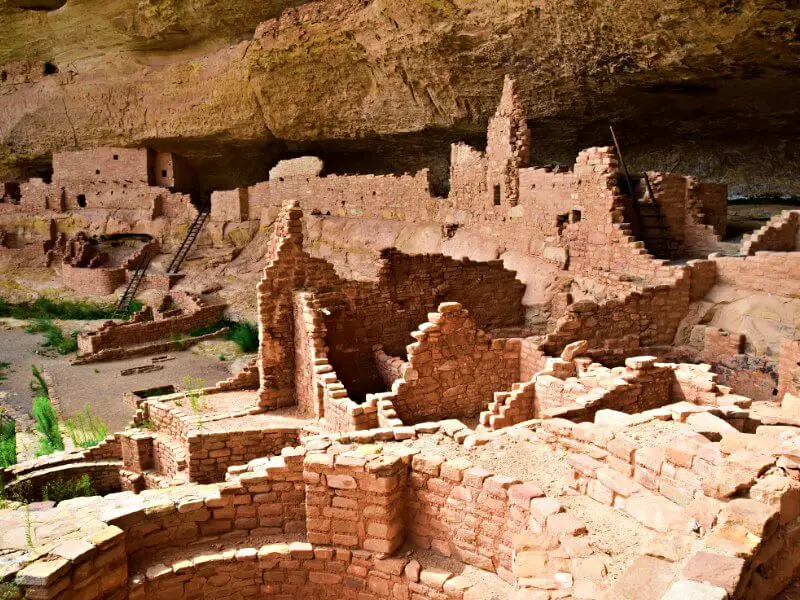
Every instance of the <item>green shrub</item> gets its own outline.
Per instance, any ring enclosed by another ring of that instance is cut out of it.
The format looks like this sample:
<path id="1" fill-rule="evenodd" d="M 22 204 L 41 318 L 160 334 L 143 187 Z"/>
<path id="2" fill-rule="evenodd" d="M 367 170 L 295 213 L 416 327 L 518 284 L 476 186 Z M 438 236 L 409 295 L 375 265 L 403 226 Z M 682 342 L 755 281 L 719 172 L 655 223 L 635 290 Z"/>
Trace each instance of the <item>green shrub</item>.
<path id="1" fill-rule="evenodd" d="M 45 380 L 40 370 L 33 364 L 31 368 L 33 379 L 30 383 L 30 388 L 34 393 L 35 396 L 41 396 L 49 398 L 49 391 Z"/>
<path id="2" fill-rule="evenodd" d="M 88 474 L 84 474 L 76 479 L 59 479 L 46 483 L 42 488 L 42 499 L 46 501 L 50 500 L 56 503 L 73 498 L 95 496 L 97 492 Z"/>
<path id="3" fill-rule="evenodd" d="M 43 333 L 45 340 L 41 343 L 41 347 L 46 348 L 52 348 L 63 355 L 68 354 L 77 350 L 77 331 L 73 331 L 69 336 L 65 336 L 62 330 L 50 321 L 46 319 L 36 319 L 25 328 L 28 333 Z"/>
<path id="4" fill-rule="evenodd" d="M 8 376 L 8 371 L 11 367 L 11 363 L 0 361 L 0 381 L 5 381 Z"/>
<path id="5" fill-rule="evenodd" d="M 36 454 L 38 456 L 50 454 L 56 451 L 64 450 L 64 445 L 63 438 L 60 432 L 58 418 L 56 412 L 49 398 L 42 396 L 37 396 L 33 402 L 32 411 L 36 424 L 36 428 L 42 436 L 39 441 L 40 447 Z"/>
<path id="6" fill-rule="evenodd" d="M 255 352 L 259 346 L 259 335 L 257 325 L 253 323 L 245 321 L 230 324 L 230 330 L 226 338 L 233 341 L 240 347 L 243 352 L 250 353 Z"/>
<path id="7" fill-rule="evenodd" d="M 16 431 L 15 420 L 8 418 L 4 418 L 0 414 L 0 467 L 5 468 L 16 464 Z"/>
<path id="8" fill-rule="evenodd" d="M 10 317 L 20 319 L 48 319 L 79 320 L 110 319 L 114 314 L 116 306 L 112 304 L 103 304 L 84 301 L 76 301 L 60 300 L 43 297 L 31 302 L 11 303 L 0 296 L 0 317 Z M 135 299 L 123 315 L 127 317 L 142 308 L 143 304 Z"/>
<path id="9" fill-rule="evenodd" d="M 108 433 L 108 425 L 100 418 L 91 414 L 90 404 L 86 403 L 83 413 L 77 413 L 74 417 L 67 419 L 65 424 L 70 438 L 77 447 L 88 448 L 96 445 L 103 441 Z"/>

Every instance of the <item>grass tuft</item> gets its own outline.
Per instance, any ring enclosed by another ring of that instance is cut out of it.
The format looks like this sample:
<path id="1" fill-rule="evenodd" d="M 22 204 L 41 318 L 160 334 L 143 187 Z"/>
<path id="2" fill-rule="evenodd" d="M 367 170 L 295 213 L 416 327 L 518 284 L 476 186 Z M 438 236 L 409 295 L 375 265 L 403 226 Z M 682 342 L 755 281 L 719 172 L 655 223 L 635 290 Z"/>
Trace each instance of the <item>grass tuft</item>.
<path id="1" fill-rule="evenodd" d="M 0 317 L 9 317 L 23 320 L 34 319 L 87 320 L 112 318 L 116 308 L 114 304 L 97 303 L 86 301 L 78 301 L 60 300 L 42 297 L 31 302 L 11 303 L 0 296 Z M 123 316 L 127 317 L 141 309 L 143 304 L 135 299 Z"/>
<path id="2" fill-rule="evenodd" d="M 63 355 L 69 354 L 76 351 L 78 347 L 77 340 L 78 331 L 74 331 L 66 337 L 63 331 L 49 320 L 45 319 L 36 319 L 25 328 L 28 333 L 43 333 L 45 340 L 40 344 L 42 348 L 51 348 Z"/>
<path id="3" fill-rule="evenodd" d="M 108 425 L 99 417 L 92 415 L 90 405 L 87 403 L 83 412 L 78 413 L 71 418 L 67 419 L 65 424 L 70 438 L 76 447 L 89 448 L 95 446 L 104 440 L 108 433 Z"/>
<path id="4" fill-rule="evenodd" d="M 95 496 L 97 492 L 88 474 L 83 474 L 79 478 L 73 479 L 59 479 L 46 483 L 42 488 L 42 499 L 46 501 L 49 500 L 57 503 L 71 498 Z"/>

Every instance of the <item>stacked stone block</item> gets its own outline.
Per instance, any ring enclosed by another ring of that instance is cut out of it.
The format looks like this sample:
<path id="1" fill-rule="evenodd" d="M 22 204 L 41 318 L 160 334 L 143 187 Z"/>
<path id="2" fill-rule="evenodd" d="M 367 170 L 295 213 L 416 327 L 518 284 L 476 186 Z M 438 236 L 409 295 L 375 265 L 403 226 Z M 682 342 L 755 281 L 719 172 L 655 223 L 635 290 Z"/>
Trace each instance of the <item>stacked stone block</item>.
<path id="1" fill-rule="evenodd" d="M 711 256 L 716 265 L 718 283 L 734 286 L 738 289 L 762 293 L 774 293 L 779 292 L 781 296 L 787 296 L 791 298 L 800 298 L 800 253 L 791 252 L 759 251 L 752 255 L 741 257 L 715 255 Z"/>
<path id="2" fill-rule="evenodd" d="M 308 540 L 313 543 L 390 554 L 402 545 L 406 534 L 403 518 L 404 505 L 403 501 L 406 484 L 409 458 L 368 453 L 364 451 L 346 451 L 338 454 L 334 446 L 328 452 L 310 453 L 306 456 L 303 475 L 306 486 Z"/>
<path id="3" fill-rule="evenodd" d="M 798 235 L 800 231 L 800 211 L 794 210 L 787 210 L 771 218 L 766 224 L 756 231 L 745 236 L 739 254 L 750 257 L 760 251 L 771 251 L 790 252 L 798 249 Z"/>
<path id="4" fill-rule="evenodd" d="M 196 430 L 190 433 L 187 440 L 188 474 L 190 481 L 204 483 L 222 481 L 229 466 L 243 464 L 260 457 L 278 454 L 285 447 L 295 446 L 299 443 L 297 427 L 270 426 L 266 428 L 252 429 L 239 429 L 234 431 L 216 432 L 207 432 Z"/>
<path id="5" fill-rule="evenodd" d="M 391 400 L 399 418 L 407 424 L 431 420 L 475 416 L 488 405 L 494 392 L 508 387 L 519 378 L 520 339 L 491 339 L 475 325 L 469 314 L 459 303 L 447 302 L 439 305 L 438 312 L 428 314 L 428 321 L 411 334 L 418 341 L 408 346 L 409 360 L 402 377 L 393 382 Z"/>

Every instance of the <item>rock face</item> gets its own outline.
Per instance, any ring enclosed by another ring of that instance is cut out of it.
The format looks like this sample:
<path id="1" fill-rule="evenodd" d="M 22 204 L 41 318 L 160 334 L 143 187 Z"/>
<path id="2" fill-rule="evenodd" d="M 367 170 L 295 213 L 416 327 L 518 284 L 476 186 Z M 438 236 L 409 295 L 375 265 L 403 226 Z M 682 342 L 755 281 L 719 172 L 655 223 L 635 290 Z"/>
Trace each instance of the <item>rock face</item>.
<path id="1" fill-rule="evenodd" d="M 800 184 L 791 173 L 800 158 L 790 143 L 800 130 L 796 98 L 800 7 L 768 0 L 724 0 L 701 2 L 643 0 L 531 3 L 526 0 L 346 0 L 304 3 L 299 0 L 202 2 L 191 5 L 173 0 L 142 0 L 136 4 L 113 0 L 8 0 L 0 9 L 3 35 L 0 41 L 0 180 L 35 174 L 55 149 L 145 144 L 186 155 L 204 175 L 203 189 L 230 187 L 262 179 L 278 155 L 313 151 L 335 170 L 412 170 L 431 163 L 445 179 L 448 143 L 484 131 L 506 72 L 515 76 L 530 116 L 534 162 L 570 161 L 580 147 L 607 142 L 607 123 L 615 122 L 632 166 L 677 169 L 728 182 L 734 193 L 800 192 Z"/>

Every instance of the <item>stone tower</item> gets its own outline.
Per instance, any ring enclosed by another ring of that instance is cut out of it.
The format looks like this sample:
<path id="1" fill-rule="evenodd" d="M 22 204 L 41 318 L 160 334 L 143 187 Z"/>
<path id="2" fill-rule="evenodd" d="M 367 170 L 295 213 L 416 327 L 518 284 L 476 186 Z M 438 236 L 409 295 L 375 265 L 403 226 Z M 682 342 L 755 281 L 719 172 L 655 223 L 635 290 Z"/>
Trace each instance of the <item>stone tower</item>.
<path id="1" fill-rule="evenodd" d="M 519 169 L 529 165 L 530 155 L 530 132 L 526 122 L 526 113 L 517 96 L 516 82 L 510 77 L 506 75 L 501 99 L 495 114 L 490 120 L 487 135 L 488 139 L 486 152 L 487 164 L 487 191 L 491 204 L 500 206 L 507 203 L 514 207 L 519 201 Z"/>

